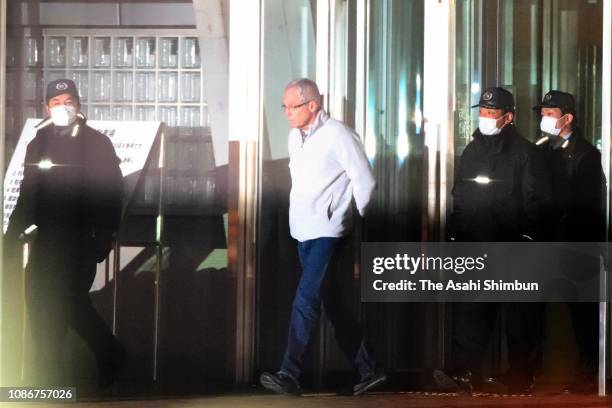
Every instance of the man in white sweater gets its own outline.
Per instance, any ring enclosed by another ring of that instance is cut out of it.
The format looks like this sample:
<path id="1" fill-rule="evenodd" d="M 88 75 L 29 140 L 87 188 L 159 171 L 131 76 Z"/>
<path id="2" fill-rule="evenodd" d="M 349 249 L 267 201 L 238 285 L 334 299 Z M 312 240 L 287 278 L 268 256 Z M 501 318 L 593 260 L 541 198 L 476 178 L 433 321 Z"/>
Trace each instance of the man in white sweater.
<path id="1" fill-rule="evenodd" d="M 378 368 L 370 350 L 366 346 L 359 325 L 341 299 L 337 268 L 328 267 L 332 262 L 340 240 L 351 230 L 353 198 L 360 216 L 364 215 L 375 188 L 375 181 L 361 142 L 355 132 L 342 123 L 329 117 L 321 106 L 321 96 L 315 81 L 303 78 L 290 82 L 285 88 L 283 108 L 292 129 L 289 135 L 289 150 L 292 185 L 290 196 L 289 218 L 291 235 L 297 240 L 302 273 L 294 299 L 290 323 L 287 347 L 280 370 L 276 374 L 262 373 L 260 380 L 264 387 L 276 393 L 298 395 L 302 392 L 299 383 L 304 356 L 318 327 L 322 306 L 333 325 L 336 339 L 346 356 L 352 361 L 360 376 L 360 380 L 347 391 L 353 395 L 359 395 L 386 381 L 386 376 Z"/>

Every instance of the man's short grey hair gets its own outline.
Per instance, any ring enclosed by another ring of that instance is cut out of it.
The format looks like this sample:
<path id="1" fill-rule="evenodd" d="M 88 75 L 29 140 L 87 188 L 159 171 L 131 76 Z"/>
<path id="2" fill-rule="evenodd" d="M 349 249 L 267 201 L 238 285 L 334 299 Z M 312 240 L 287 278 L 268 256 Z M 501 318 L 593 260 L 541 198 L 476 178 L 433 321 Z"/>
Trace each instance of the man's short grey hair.
<path id="1" fill-rule="evenodd" d="M 299 78 L 293 80 L 286 85 L 285 90 L 292 88 L 296 88 L 299 99 L 303 102 L 310 100 L 320 99 L 321 95 L 317 85 L 313 80 L 306 78 Z"/>

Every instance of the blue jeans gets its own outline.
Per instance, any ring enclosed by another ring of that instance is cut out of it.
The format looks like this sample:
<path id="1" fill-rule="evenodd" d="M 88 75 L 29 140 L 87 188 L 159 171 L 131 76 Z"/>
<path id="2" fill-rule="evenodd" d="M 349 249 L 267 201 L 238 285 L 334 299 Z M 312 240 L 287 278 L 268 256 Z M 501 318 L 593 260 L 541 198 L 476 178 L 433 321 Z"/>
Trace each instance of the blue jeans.
<path id="1" fill-rule="evenodd" d="M 287 347 L 279 373 L 288 376 L 298 383 L 302 370 L 303 359 L 318 326 L 322 305 L 334 329 L 335 337 L 341 349 L 349 360 L 353 362 L 362 380 L 371 376 L 375 369 L 375 362 L 363 339 L 360 326 L 342 301 L 340 283 L 338 277 L 339 268 L 329 268 L 339 244 L 340 238 L 323 237 L 298 243 L 299 256 L 303 271 L 297 289 L 293 304 L 289 330 Z"/>

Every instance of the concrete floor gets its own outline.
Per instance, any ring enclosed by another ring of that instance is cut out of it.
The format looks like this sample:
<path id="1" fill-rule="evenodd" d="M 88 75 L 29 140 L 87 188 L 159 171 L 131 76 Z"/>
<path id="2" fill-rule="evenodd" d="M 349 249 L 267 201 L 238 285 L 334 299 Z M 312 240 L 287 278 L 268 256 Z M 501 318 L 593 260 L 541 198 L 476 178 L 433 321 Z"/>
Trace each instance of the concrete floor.
<path id="1" fill-rule="evenodd" d="M 484 395 L 470 397 L 449 394 L 405 393 L 375 393 L 357 397 L 340 397 L 330 394 L 313 394 L 300 397 L 288 397 L 272 395 L 230 395 L 186 398 L 146 400 L 98 401 L 58 404 L 5 403 L 0 406 L 20 408 L 30 407 L 41 408 L 55 408 L 63 406 L 73 408 L 217 408 L 333 408 L 339 407 L 356 408 L 385 408 L 408 407 L 412 408 L 463 407 L 471 408 L 494 407 L 520 407 L 547 408 L 578 407 L 582 408 L 599 407 L 612 407 L 612 397 L 549 395 L 525 396 L 508 396 Z"/>

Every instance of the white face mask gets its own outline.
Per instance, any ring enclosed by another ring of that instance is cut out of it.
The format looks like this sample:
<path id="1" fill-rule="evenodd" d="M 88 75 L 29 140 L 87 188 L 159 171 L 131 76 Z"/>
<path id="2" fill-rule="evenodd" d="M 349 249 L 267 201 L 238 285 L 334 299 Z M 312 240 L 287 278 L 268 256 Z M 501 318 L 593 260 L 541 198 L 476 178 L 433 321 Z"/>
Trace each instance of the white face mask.
<path id="1" fill-rule="evenodd" d="M 77 114 L 75 106 L 59 105 L 50 109 L 50 115 L 53 122 L 56 126 L 68 126 L 74 122 Z"/>
<path id="2" fill-rule="evenodd" d="M 479 123 L 478 127 L 481 133 L 481 134 L 490 136 L 499 134 L 501 132 L 501 128 L 497 128 L 497 119 L 484 117 L 480 116 L 479 119 Z"/>
<path id="3" fill-rule="evenodd" d="M 558 121 L 558 119 L 551 117 L 547 116 L 543 116 L 541 121 L 540 126 L 541 131 L 550 135 L 557 136 L 561 133 L 561 128 L 556 128 L 556 125 Z"/>

